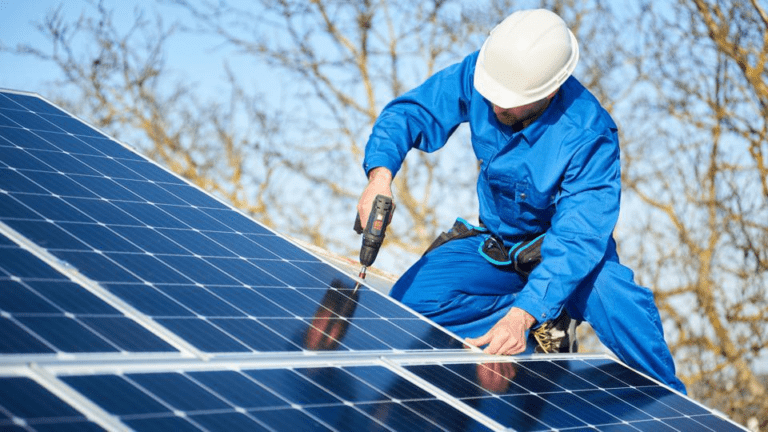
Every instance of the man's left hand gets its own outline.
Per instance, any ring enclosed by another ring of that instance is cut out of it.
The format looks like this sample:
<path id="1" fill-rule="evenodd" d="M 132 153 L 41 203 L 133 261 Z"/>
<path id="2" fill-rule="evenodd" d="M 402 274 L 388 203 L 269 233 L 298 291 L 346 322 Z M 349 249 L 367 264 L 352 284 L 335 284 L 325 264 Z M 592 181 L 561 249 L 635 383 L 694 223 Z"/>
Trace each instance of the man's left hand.
<path id="1" fill-rule="evenodd" d="M 526 331 L 536 322 L 535 318 L 525 311 L 516 307 L 512 307 L 508 313 L 502 318 L 485 334 L 477 338 L 467 338 L 465 342 L 479 347 L 487 345 L 483 352 L 490 354 L 513 355 L 524 351 L 526 347 Z"/>

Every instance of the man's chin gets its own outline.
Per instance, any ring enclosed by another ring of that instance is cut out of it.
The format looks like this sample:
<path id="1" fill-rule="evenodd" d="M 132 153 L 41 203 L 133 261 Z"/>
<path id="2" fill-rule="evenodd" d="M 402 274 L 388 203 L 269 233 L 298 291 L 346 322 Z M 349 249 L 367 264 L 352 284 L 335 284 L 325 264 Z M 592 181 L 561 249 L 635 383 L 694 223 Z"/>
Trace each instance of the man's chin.
<path id="1" fill-rule="evenodd" d="M 496 117 L 499 122 L 507 126 L 512 126 L 517 123 L 517 119 L 507 118 L 509 117 L 505 117 L 503 118 L 498 116 Z"/>

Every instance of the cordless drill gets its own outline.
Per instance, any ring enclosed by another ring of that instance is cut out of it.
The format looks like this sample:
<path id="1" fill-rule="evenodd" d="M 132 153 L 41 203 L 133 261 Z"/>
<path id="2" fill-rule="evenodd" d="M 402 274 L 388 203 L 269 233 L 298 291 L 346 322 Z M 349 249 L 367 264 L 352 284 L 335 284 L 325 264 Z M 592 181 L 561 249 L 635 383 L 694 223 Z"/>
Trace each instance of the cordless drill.
<path id="1" fill-rule="evenodd" d="M 365 228 L 363 229 L 359 213 L 357 216 L 354 229 L 359 234 L 363 234 L 362 244 L 359 259 L 362 266 L 359 276 L 361 279 L 365 279 L 367 267 L 371 266 L 376 258 L 385 236 L 385 231 L 390 220 L 393 209 L 392 198 L 380 194 L 375 197 Z M 360 287 L 359 281 L 355 287 L 355 291 Z"/>

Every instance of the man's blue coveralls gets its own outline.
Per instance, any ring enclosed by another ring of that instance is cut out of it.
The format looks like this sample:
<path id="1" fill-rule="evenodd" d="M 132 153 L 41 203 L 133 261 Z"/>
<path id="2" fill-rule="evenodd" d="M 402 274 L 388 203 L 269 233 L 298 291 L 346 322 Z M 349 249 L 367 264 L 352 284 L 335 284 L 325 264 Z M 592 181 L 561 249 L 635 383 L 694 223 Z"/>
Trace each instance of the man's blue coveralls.
<path id="1" fill-rule="evenodd" d="M 632 270 L 620 264 L 612 234 L 619 215 L 620 187 L 620 165 L 617 129 L 609 114 L 573 76 L 563 84 L 543 114 L 519 132 L 497 121 L 490 103 L 473 88 L 473 77 L 478 51 L 434 75 L 420 86 L 389 103 L 377 119 L 367 145 L 364 170 L 385 166 L 395 175 L 411 147 L 430 152 L 440 149 L 459 125 L 468 121 L 473 148 L 480 165 L 477 187 L 480 220 L 491 233 L 504 240 L 507 247 L 523 239 L 546 232 L 542 248 L 542 261 L 526 280 L 509 268 L 491 264 L 477 252 L 483 237 L 472 237 L 448 242 L 424 256 L 407 271 L 394 286 L 390 295 L 462 337 L 477 337 L 483 335 L 514 306 L 526 311 L 541 323 L 557 317 L 564 306 L 572 318 L 589 322 L 602 342 L 624 362 L 685 393 L 684 385 L 676 378 L 673 360 L 665 341 L 660 318 L 651 291 L 634 283 Z"/>

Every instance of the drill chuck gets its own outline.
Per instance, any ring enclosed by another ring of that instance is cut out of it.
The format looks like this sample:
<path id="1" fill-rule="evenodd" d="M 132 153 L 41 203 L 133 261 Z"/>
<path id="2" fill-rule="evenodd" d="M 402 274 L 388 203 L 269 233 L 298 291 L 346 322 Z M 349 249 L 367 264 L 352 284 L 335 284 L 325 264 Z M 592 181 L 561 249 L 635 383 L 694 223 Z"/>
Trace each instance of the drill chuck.
<path id="1" fill-rule="evenodd" d="M 375 239 L 367 239 L 367 234 L 363 239 L 363 243 L 360 252 L 359 259 L 361 264 L 367 267 L 372 265 L 376 258 L 381 245 L 382 241 Z"/>

